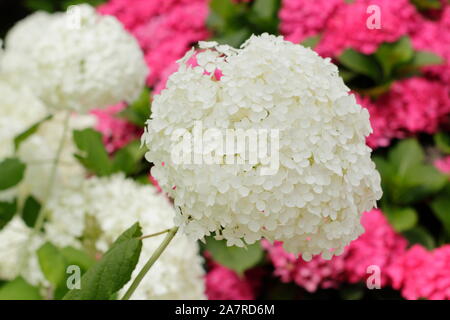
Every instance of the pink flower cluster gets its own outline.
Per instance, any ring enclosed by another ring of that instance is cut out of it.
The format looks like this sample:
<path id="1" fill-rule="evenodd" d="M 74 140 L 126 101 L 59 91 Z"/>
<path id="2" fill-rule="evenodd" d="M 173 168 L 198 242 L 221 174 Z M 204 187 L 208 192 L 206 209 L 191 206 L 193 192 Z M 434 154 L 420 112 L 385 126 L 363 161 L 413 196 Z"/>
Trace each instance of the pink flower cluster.
<path id="1" fill-rule="evenodd" d="M 402 256 L 394 264 L 389 271 L 392 282 L 393 289 L 400 289 L 403 296 L 407 299 L 422 299 L 439 300 L 450 299 L 450 245 L 446 245 L 428 252 L 424 247 L 418 245 L 414 245 Z"/>
<path id="2" fill-rule="evenodd" d="M 215 262 L 210 261 L 210 268 L 205 280 L 206 288 L 206 294 L 209 300 L 254 300 L 256 297 L 256 293 L 259 291 L 260 281 L 264 271 L 258 268 L 247 270 L 244 275 L 240 275 L 233 271 Z"/>
<path id="3" fill-rule="evenodd" d="M 373 133 L 368 138 L 367 143 L 374 148 L 388 145 L 391 139 L 396 138 L 403 138 L 416 133 L 435 133 L 443 122 L 448 120 L 446 116 L 450 113 L 450 87 L 442 83 L 442 82 L 419 77 L 415 77 L 404 80 L 395 82 L 392 86 L 389 92 L 382 96 L 373 103 L 367 98 L 357 97 L 360 104 L 368 109 L 370 116 Z"/>
<path id="4" fill-rule="evenodd" d="M 275 275 L 279 276 L 283 282 L 289 282 L 293 281 L 310 292 L 314 292 L 318 289 L 337 288 L 341 283 L 346 282 L 354 283 L 358 282 L 365 281 L 367 276 L 367 268 L 372 265 L 378 266 L 382 271 L 382 285 L 388 284 L 388 277 L 385 271 L 389 269 L 395 257 L 402 254 L 405 250 L 407 245 L 406 241 L 393 230 L 380 210 L 373 210 L 364 214 L 362 218 L 362 223 L 366 231 L 361 237 L 351 243 L 342 255 L 338 256 L 334 256 L 331 260 L 325 260 L 319 256 L 315 256 L 309 263 L 300 258 L 296 258 L 293 254 L 288 253 L 282 248 L 281 243 L 276 243 L 272 245 L 265 241 L 264 245 L 275 268 Z"/>
<path id="5" fill-rule="evenodd" d="M 362 223 L 366 230 L 364 234 L 350 244 L 342 255 L 333 257 L 329 262 L 318 256 L 314 257 L 310 262 L 306 262 L 285 251 L 279 242 L 272 245 L 265 241 L 264 245 L 273 264 L 275 269 L 274 273 L 284 282 L 294 282 L 311 293 L 319 289 L 336 288 L 342 283 L 346 282 L 351 283 L 364 282 L 370 274 L 367 273 L 368 267 L 374 265 L 379 267 L 381 272 L 381 283 L 382 287 L 389 285 L 400 291 L 406 299 L 450 299 L 450 244 L 430 251 L 417 244 L 407 250 L 407 241 L 393 230 L 380 210 L 373 210 L 363 214 Z"/>
<path id="6" fill-rule="evenodd" d="M 135 139 L 139 139 L 142 134 L 142 129 L 141 129 L 124 119 L 117 117 L 117 114 L 125 108 L 125 104 L 122 103 L 117 105 L 111 106 L 105 109 L 95 109 L 90 112 L 97 118 L 96 129 L 103 134 L 103 142 L 108 152 L 113 153 Z"/>
<path id="7" fill-rule="evenodd" d="M 134 0 L 132 6 L 128 0 L 111 0 L 98 8 L 101 13 L 116 16 L 138 40 L 144 52 L 147 63 L 150 69 L 150 73 L 147 80 L 148 85 L 155 87 L 156 93 L 164 88 L 168 76 L 177 69 L 175 61 L 181 58 L 190 47 L 198 41 L 207 39 L 209 34 L 206 28 L 206 19 L 208 15 L 208 0 L 166 0 L 162 1 L 150 0 Z"/>
<path id="8" fill-rule="evenodd" d="M 350 47 L 361 52 L 368 54 L 373 53 L 382 42 L 390 42 L 395 41 L 412 30 L 415 24 L 419 19 L 419 15 L 413 5 L 407 0 L 358 0 L 348 3 L 343 0 L 283 0 L 280 12 L 280 31 L 287 39 L 297 43 L 312 35 L 322 34 L 322 38 L 316 49 L 322 56 L 337 56 L 345 49 Z M 379 9 L 381 22 L 379 28 L 368 28 L 368 21 L 374 13 L 367 8 L 372 5 L 376 5 Z"/>

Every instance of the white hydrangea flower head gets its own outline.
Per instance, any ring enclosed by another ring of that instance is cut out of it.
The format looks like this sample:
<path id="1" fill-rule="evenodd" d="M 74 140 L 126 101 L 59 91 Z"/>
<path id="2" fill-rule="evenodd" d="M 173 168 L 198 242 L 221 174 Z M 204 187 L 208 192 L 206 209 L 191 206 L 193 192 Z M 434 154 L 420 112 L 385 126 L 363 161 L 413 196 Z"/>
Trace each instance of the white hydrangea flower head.
<path id="1" fill-rule="evenodd" d="M 18 216 L 15 216 L 0 232 L 0 280 L 13 280 L 17 275 L 17 269 L 21 259 L 25 245 L 28 244 L 28 238 L 33 230 L 26 226 L 22 219 Z M 41 283 L 46 283 L 45 279 L 40 269 L 38 259 L 35 251 L 44 243 L 43 238 L 38 236 L 34 238 L 33 242 L 26 248 L 28 251 L 28 260 L 25 264 L 26 266 L 21 274 L 25 280 L 34 285 Z"/>
<path id="2" fill-rule="evenodd" d="M 0 123 L 0 160 L 13 155 L 14 151 L 14 138 L 35 123 L 41 120 L 47 115 L 47 111 L 43 103 L 27 88 L 23 86 L 18 86 L 13 84 L 4 77 L 0 76 L 0 108 L 1 112 Z"/>
<path id="3" fill-rule="evenodd" d="M 53 160 L 56 156 L 62 134 L 63 136 L 65 112 L 57 112 L 51 119 L 46 121 L 40 125 L 38 130 L 20 145 L 17 156 L 28 166 L 24 177 L 18 188 L 19 190 L 19 198 L 31 194 L 39 200 L 44 200 L 46 189 L 42 184 L 48 183 L 52 168 Z M 72 135 L 73 130 L 81 130 L 87 128 L 91 128 L 95 126 L 96 118 L 92 115 L 82 115 L 72 114 L 69 120 L 69 124 L 59 161 L 54 186 L 54 190 L 70 185 L 78 185 L 83 181 L 86 174 L 86 170 L 74 156 L 77 150 Z"/>
<path id="4" fill-rule="evenodd" d="M 338 74 L 338 68 L 327 59 L 322 58 L 312 50 L 271 35 L 253 36 L 238 49 L 210 42 L 200 43 L 201 52 L 196 55 L 197 66 L 187 63 L 194 53 L 190 52 L 181 60 L 179 70 L 170 76 L 166 89 L 153 100 L 152 115 L 142 139 L 149 149 L 146 158 L 153 163 L 152 174 L 173 199 L 176 207 L 180 209 L 176 219 L 188 235 L 199 240 L 214 231 L 217 237 L 226 239 L 228 244 L 242 246 L 253 243 L 261 238 L 282 241 L 288 251 L 301 254 L 306 261 L 319 254 L 328 259 L 343 252 L 345 246 L 364 232 L 359 220 L 361 213 L 370 210 L 381 196 L 380 177 L 370 157 L 371 149 L 365 145 L 365 138 L 371 131 L 368 112 L 359 105 Z M 275 175 L 261 175 L 262 163 L 237 165 L 221 164 L 206 165 L 175 163 L 170 156 L 174 144 L 172 133 L 181 128 L 191 133 L 197 121 L 202 121 L 203 128 L 232 129 L 279 129 L 279 168 Z"/>
<path id="5" fill-rule="evenodd" d="M 141 185 L 119 174 L 109 177 L 86 179 L 80 188 L 68 188 L 57 190 L 48 205 L 50 216 L 45 226 L 47 236 L 55 245 L 64 246 L 68 245 L 80 248 L 84 245 L 80 240 L 93 219 L 99 228 L 98 235 L 94 240 L 98 251 L 105 252 L 116 238 L 124 231 L 136 222 L 141 224 L 144 235 L 158 232 L 173 227 L 174 209 L 166 197 L 158 193 L 152 185 Z M 199 253 L 197 244 L 187 238 L 184 234 L 180 233 L 173 240 L 146 276 L 144 280 L 133 295 L 132 299 L 204 299 L 204 289 L 202 259 Z M 150 238 L 144 240 L 140 259 L 132 278 L 134 278 L 163 239 L 164 235 Z M 122 290 L 121 295 L 125 292 L 126 287 Z"/>
<path id="6" fill-rule="evenodd" d="M 136 99 L 142 90 L 148 70 L 141 50 L 136 40 L 126 31 L 118 20 L 111 16 L 100 16 L 93 7 L 84 4 L 73 7 L 65 14 L 48 17 L 44 14 L 34 15 L 19 24 L 17 28 L 13 28 L 7 39 L 6 52 L 10 56 L 4 63 L 6 69 L 13 70 L 26 75 L 23 80 L 29 82 L 42 100 L 52 109 L 69 109 L 80 113 L 84 113 L 93 108 L 100 108 L 122 101 L 130 102 Z M 27 30 L 39 23 L 45 31 L 33 41 L 26 44 L 21 43 L 27 39 Z"/>

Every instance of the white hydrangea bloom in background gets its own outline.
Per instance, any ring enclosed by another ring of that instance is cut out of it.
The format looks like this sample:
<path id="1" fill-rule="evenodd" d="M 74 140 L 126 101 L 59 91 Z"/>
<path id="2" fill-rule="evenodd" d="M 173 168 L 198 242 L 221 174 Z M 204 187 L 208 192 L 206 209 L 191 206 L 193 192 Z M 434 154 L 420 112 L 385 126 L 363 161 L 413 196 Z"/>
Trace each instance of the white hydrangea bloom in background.
<path id="1" fill-rule="evenodd" d="M 23 80 L 30 84 L 42 100 L 52 109 L 69 109 L 82 113 L 94 108 L 102 107 L 122 101 L 130 102 L 136 99 L 143 88 L 148 70 L 141 50 L 136 40 L 126 31 L 118 20 L 111 16 L 101 16 L 89 5 L 73 6 L 68 13 L 51 16 L 41 13 L 34 14 L 24 20 L 11 30 L 6 42 L 6 56 L 3 65 L 6 71 L 13 73 L 23 74 Z M 32 31 L 37 24 L 36 32 Z M 30 40 L 30 36 L 36 37 Z"/>
<path id="2" fill-rule="evenodd" d="M 24 247 L 27 242 L 32 229 L 28 228 L 20 217 L 18 215 L 10 221 L 4 229 L 0 230 L 0 280 L 12 280 L 17 276 L 17 272 L 21 257 Z M 25 280 L 34 285 L 46 282 L 40 268 L 37 256 L 35 252 L 44 242 L 42 237 L 35 237 L 32 242 L 27 248 L 29 257 L 25 267 L 21 275 L 23 276 Z"/>
<path id="3" fill-rule="evenodd" d="M 52 168 L 52 161 L 56 157 L 57 151 L 64 128 L 64 120 L 65 116 L 64 112 L 58 112 L 49 120 L 40 125 L 37 131 L 21 144 L 17 154 L 22 161 L 28 166 L 23 180 L 19 186 L 19 194 L 22 196 L 30 194 L 41 200 L 44 200 L 46 190 L 45 185 L 49 180 Z M 77 150 L 72 135 L 73 130 L 80 130 L 94 127 L 96 120 L 94 116 L 90 115 L 80 115 L 74 114 L 70 116 L 69 125 L 60 157 L 58 165 L 56 179 L 54 185 L 54 189 L 58 189 L 64 186 L 73 185 L 79 185 L 83 180 L 86 174 L 86 170 L 74 156 Z"/>
<path id="4" fill-rule="evenodd" d="M 86 226 L 93 224 L 88 221 L 95 220 L 101 230 L 95 240 L 97 250 L 105 252 L 115 239 L 123 232 L 137 221 L 141 224 L 144 235 L 158 232 L 173 227 L 173 220 L 175 212 L 168 200 L 161 194 L 157 193 L 154 187 L 140 185 L 132 180 L 126 179 L 122 174 L 106 178 L 99 178 L 95 177 L 85 180 L 80 188 L 57 190 L 48 205 L 50 215 L 49 220 L 45 226 L 48 239 L 58 246 L 68 246 L 81 247 L 82 243 L 78 240 L 86 233 Z M 202 260 L 198 252 L 198 245 L 182 234 L 178 234 L 152 268 L 134 294 L 132 299 L 205 299 L 204 290 Z M 161 236 L 145 239 L 139 263 L 133 275 L 133 279 L 165 237 Z"/>
<path id="5" fill-rule="evenodd" d="M 175 201 L 175 206 L 181 208 L 177 221 L 189 235 L 197 239 L 214 232 L 227 240 L 229 245 L 241 246 L 253 243 L 262 237 L 282 241 L 288 251 L 301 254 L 306 261 L 320 252 L 325 259 L 341 253 L 346 246 L 363 232 L 359 214 L 372 208 L 381 196 L 380 177 L 370 157 L 371 149 L 365 145 L 365 138 L 371 131 L 368 111 L 359 106 L 338 74 L 338 68 L 327 59 L 323 59 L 310 49 L 285 41 L 281 38 L 265 34 L 261 36 L 253 36 L 239 49 L 209 42 L 200 43 L 201 51 L 196 57 L 198 66 L 194 67 L 186 63 L 194 53 L 188 53 L 180 62 L 179 70 L 170 77 L 166 89 L 153 100 L 151 118 L 143 138 L 149 149 L 146 158 L 155 164 L 151 173 Z M 279 129 L 279 169 L 275 175 L 261 175 L 262 162 L 255 165 L 197 164 L 175 163 L 170 156 L 174 145 L 172 134 L 178 129 L 185 129 L 191 134 L 197 121 L 202 121 L 203 128 L 232 129 Z"/>
<path id="6" fill-rule="evenodd" d="M 1 76 L 0 77 L 0 110 L 1 114 L 0 119 L 0 160 L 13 155 L 14 151 L 14 138 L 35 123 L 46 117 L 47 111 L 43 104 L 30 90 L 25 87 L 11 84 L 8 80 Z"/>

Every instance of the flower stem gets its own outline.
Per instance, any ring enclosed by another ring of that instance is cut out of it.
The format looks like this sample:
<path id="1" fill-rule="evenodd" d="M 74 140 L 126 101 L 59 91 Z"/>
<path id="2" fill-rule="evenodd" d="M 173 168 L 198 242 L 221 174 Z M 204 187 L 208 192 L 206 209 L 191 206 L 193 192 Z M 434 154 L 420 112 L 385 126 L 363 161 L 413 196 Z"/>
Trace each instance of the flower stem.
<path id="1" fill-rule="evenodd" d="M 174 227 L 168 231 L 168 233 L 163 241 L 150 258 L 134 280 L 129 288 L 121 300 L 129 300 L 143 279 L 147 273 L 153 265 L 161 255 L 167 247 L 177 232 L 179 227 Z"/>
<path id="2" fill-rule="evenodd" d="M 171 231 L 171 229 L 167 229 L 156 233 L 151 234 L 140 237 L 139 239 L 142 240 L 153 237 L 166 233 Z"/>
<path id="3" fill-rule="evenodd" d="M 69 127 L 69 123 L 71 111 L 67 111 L 64 117 L 63 127 L 63 131 L 60 138 L 55 157 L 53 159 L 51 165 L 51 169 L 49 179 L 45 190 L 44 195 L 42 206 L 37 217 L 34 227 L 27 240 L 24 247 L 24 253 L 20 262 L 18 269 L 20 273 L 25 266 L 28 254 L 28 248 L 34 237 L 41 229 L 45 221 L 46 215 L 46 206 L 52 194 L 52 193 L 56 178 L 58 166 L 63 149 L 66 138 L 67 132 Z"/>

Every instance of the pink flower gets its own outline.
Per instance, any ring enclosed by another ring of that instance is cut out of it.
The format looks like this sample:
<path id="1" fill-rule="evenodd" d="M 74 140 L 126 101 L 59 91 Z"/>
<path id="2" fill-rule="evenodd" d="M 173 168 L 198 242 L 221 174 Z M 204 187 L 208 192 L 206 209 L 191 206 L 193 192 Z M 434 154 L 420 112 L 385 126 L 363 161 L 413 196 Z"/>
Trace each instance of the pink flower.
<path id="1" fill-rule="evenodd" d="M 440 171 L 445 174 L 450 174 L 450 156 L 447 156 L 440 159 L 437 159 L 434 163 L 435 167 Z"/>
<path id="2" fill-rule="evenodd" d="M 365 281 L 369 275 L 367 272 L 369 266 L 379 266 L 381 273 L 381 286 L 391 283 L 387 272 L 395 260 L 405 252 L 407 245 L 407 241 L 400 235 L 394 231 L 381 211 L 376 209 L 363 214 L 361 222 L 365 229 L 365 233 L 356 240 L 352 242 L 346 251 L 345 260 L 345 267 L 346 279 L 351 283 Z"/>
<path id="3" fill-rule="evenodd" d="M 344 0 L 283 0 L 281 8 L 279 12 L 280 24 L 280 31 L 285 37 L 285 39 L 296 43 L 300 43 L 308 37 L 316 35 L 320 33 L 324 30 L 329 19 L 339 6 L 345 5 Z"/>
<path id="4" fill-rule="evenodd" d="M 412 37 L 413 45 L 415 49 L 420 50 L 430 51 L 440 56 L 445 60 L 441 65 L 426 67 L 425 71 L 441 79 L 449 85 L 450 85 L 450 5 L 446 5 L 438 22 L 427 20 L 423 20 L 417 27 L 418 32 L 415 32 Z"/>
<path id="5" fill-rule="evenodd" d="M 133 140 L 138 139 L 142 133 L 141 129 L 125 120 L 115 116 L 127 106 L 122 103 L 103 109 L 97 109 L 90 111 L 97 119 L 96 129 L 103 134 L 103 141 L 109 153 L 113 153 Z"/>
<path id="6" fill-rule="evenodd" d="M 384 42 L 394 42 L 411 31 L 417 22 L 421 19 L 414 6 L 407 0 L 356 0 L 352 3 L 339 6 L 327 21 L 321 41 L 316 49 L 322 56 L 337 56 L 344 50 L 348 48 L 352 48 L 363 53 L 368 54 L 375 52 L 379 45 Z M 380 17 L 380 28 L 373 28 L 369 29 L 367 21 L 371 22 L 372 11 L 367 12 L 369 5 L 375 5 L 379 7 Z"/>
<path id="7" fill-rule="evenodd" d="M 294 282 L 311 293 L 319 289 L 336 288 L 344 281 L 353 283 L 365 281 L 368 275 L 367 270 L 368 266 L 377 265 L 381 270 L 381 284 L 385 285 L 389 283 L 387 271 L 395 259 L 403 254 L 406 249 L 407 244 L 406 240 L 396 233 L 389 224 L 380 210 L 373 210 L 362 215 L 362 223 L 366 230 L 364 234 L 350 244 L 342 255 L 333 257 L 329 262 L 316 255 L 310 262 L 305 262 L 301 257 L 297 258 L 284 250 L 279 242 L 272 245 L 267 241 L 263 241 L 263 245 L 266 249 L 275 269 L 274 273 L 284 282 Z"/>
<path id="8" fill-rule="evenodd" d="M 395 82 L 388 93 L 382 96 L 377 101 L 372 102 L 367 98 L 356 97 L 360 104 L 368 109 L 373 132 L 367 139 L 368 145 L 374 148 L 388 145 L 390 140 L 394 138 L 403 138 L 416 133 L 425 133 L 432 134 L 438 131 L 440 125 L 448 120 L 447 116 L 450 112 L 450 94 L 449 87 L 438 81 L 434 81 L 419 77 L 415 77 L 408 79 Z"/>
<path id="9" fill-rule="evenodd" d="M 211 268 L 206 277 L 206 293 L 209 300 L 251 300 L 255 299 L 255 294 L 259 288 L 261 272 L 258 270 L 250 270 L 245 273 L 245 275 L 240 276 L 235 272 L 215 262 L 211 262 Z"/>
<path id="10" fill-rule="evenodd" d="M 274 274 L 281 278 L 281 282 L 294 282 L 305 289 L 309 292 L 314 292 L 320 289 L 337 288 L 340 282 L 344 281 L 344 256 L 335 256 L 329 261 L 325 260 L 319 256 L 314 256 L 312 260 L 308 262 L 304 261 L 301 257 L 297 258 L 294 254 L 289 253 L 284 250 L 281 242 L 276 242 L 272 245 L 267 241 L 263 239 L 263 245 L 268 252 L 269 257 L 273 264 L 275 269 Z"/>
<path id="11" fill-rule="evenodd" d="M 123 23 L 138 40 L 144 52 L 147 63 L 150 69 L 150 73 L 147 80 L 148 86 L 156 86 L 158 92 L 163 88 L 169 75 L 177 69 L 175 61 L 181 58 L 190 47 L 198 41 L 207 39 L 209 34 L 206 28 L 206 21 L 208 14 L 208 0 L 137 0 L 131 5 L 128 0 L 111 0 L 98 9 L 101 13 L 114 15 Z"/>
<path id="12" fill-rule="evenodd" d="M 432 300 L 437 300 L 450 299 L 450 245 L 445 245 L 432 251 L 428 251 L 423 247 L 419 245 L 414 245 L 402 256 L 390 270 L 390 275 L 393 280 L 393 287 L 400 290 L 403 296 L 407 299 L 417 299 L 424 298 Z"/>

